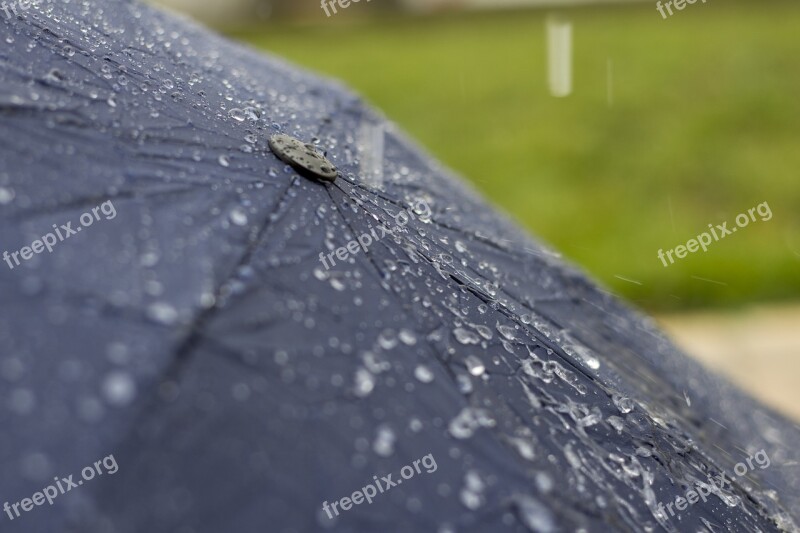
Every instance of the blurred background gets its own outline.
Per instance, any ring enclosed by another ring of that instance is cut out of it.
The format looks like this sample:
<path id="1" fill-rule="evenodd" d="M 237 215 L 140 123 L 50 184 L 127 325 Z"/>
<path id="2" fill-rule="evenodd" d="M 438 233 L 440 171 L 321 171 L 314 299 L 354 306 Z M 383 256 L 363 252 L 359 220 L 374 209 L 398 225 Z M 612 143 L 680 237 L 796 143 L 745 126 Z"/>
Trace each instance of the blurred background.
<path id="1" fill-rule="evenodd" d="M 619 2 L 538 0 L 364 0 L 326 12 L 318 0 L 160 0 L 161 4 L 190 15 L 234 38 L 346 82 L 446 164 L 465 177 L 490 200 L 615 293 L 652 314 L 686 351 L 800 422 L 800 127 L 800 4 L 796 0 L 772 1 L 698 0 L 664 19 L 653 0 Z M 658 249 L 672 249 L 723 221 L 732 227 L 736 215 L 767 201 L 773 218 L 757 222 L 667 267 L 657 258 Z"/>

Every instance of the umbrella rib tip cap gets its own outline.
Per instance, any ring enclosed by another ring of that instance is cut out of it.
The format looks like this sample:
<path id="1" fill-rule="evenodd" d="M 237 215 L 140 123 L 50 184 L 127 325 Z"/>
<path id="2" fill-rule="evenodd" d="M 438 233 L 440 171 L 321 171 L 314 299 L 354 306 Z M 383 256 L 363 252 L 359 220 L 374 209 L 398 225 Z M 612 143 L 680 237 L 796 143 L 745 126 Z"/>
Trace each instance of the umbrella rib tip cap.
<path id="1" fill-rule="evenodd" d="M 313 145 L 305 143 L 291 136 L 282 133 L 271 136 L 268 142 L 270 149 L 277 157 L 297 170 L 303 176 L 330 182 L 334 182 L 338 174 L 337 168 L 323 155 L 319 153 Z"/>

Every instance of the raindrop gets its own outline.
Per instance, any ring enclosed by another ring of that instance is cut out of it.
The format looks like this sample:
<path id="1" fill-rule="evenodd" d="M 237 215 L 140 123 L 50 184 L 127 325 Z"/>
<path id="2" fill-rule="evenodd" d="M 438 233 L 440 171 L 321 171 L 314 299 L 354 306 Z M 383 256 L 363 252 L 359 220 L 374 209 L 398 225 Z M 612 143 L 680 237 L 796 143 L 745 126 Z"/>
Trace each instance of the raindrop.
<path id="1" fill-rule="evenodd" d="M 483 338 L 487 340 L 491 340 L 493 338 L 493 334 L 490 328 L 486 326 L 480 325 L 476 325 L 474 326 L 476 330 Z"/>
<path id="2" fill-rule="evenodd" d="M 30 414 L 34 409 L 36 404 L 36 400 L 35 396 L 31 390 L 26 388 L 19 388 L 12 391 L 10 398 L 10 409 L 17 414 L 24 416 Z"/>
<path id="3" fill-rule="evenodd" d="M 394 443 L 396 439 L 395 433 L 393 432 L 391 428 L 386 425 L 380 425 L 377 430 L 377 436 L 373 444 L 373 451 L 377 454 L 383 457 L 390 457 L 394 452 Z"/>
<path id="4" fill-rule="evenodd" d="M 8 188 L 4 187 L 0 187 L 0 204 L 4 205 L 10 203 L 14 199 L 15 195 L 13 189 Z"/>
<path id="5" fill-rule="evenodd" d="M 83 420 L 90 423 L 94 423 L 98 422 L 102 419 L 105 412 L 105 408 L 99 399 L 93 396 L 82 397 L 78 402 L 77 407 L 78 416 Z"/>
<path id="6" fill-rule="evenodd" d="M 423 365 L 418 365 L 415 369 L 414 373 L 416 378 L 423 383 L 428 383 L 433 382 L 434 376 L 431 370 L 427 367 Z"/>
<path id="7" fill-rule="evenodd" d="M 621 413 L 626 414 L 632 411 L 634 407 L 634 402 L 629 398 L 623 396 L 613 395 L 612 400 L 615 405 Z"/>
<path id="8" fill-rule="evenodd" d="M 155 266 L 158 262 L 160 258 L 157 252 L 149 251 L 142 254 L 139 259 L 140 265 L 144 267 L 150 267 Z"/>
<path id="9" fill-rule="evenodd" d="M 116 406 L 126 406 L 132 402 L 136 393 L 136 387 L 134 381 L 128 373 L 116 371 L 108 374 L 104 380 L 102 387 L 104 396 L 109 403 Z"/>
<path id="10" fill-rule="evenodd" d="M 236 383 L 231 390 L 232 397 L 238 401 L 246 401 L 250 397 L 251 391 L 250 387 L 245 383 Z"/>
<path id="11" fill-rule="evenodd" d="M 610 416 L 605 420 L 618 432 L 622 432 L 623 428 L 624 428 L 624 424 L 623 420 L 619 417 L 615 416 Z"/>
<path id="12" fill-rule="evenodd" d="M 230 221 L 234 224 L 238 226 L 244 226 L 248 223 L 248 219 L 247 215 L 243 209 L 239 207 L 235 207 L 230 211 L 229 216 Z"/>
<path id="13" fill-rule="evenodd" d="M 367 370 L 363 368 L 359 368 L 356 372 L 355 377 L 355 394 L 359 397 L 366 397 L 371 393 L 375 386 L 375 377 Z"/>
<path id="14" fill-rule="evenodd" d="M 485 371 L 485 366 L 478 357 L 471 355 L 465 359 L 465 365 L 469 373 L 474 376 L 481 376 Z"/>
<path id="15" fill-rule="evenodd" d="M 470 394 L 473 390 L 473 385 L 468 375 L 462 374 L 457 374 L 456 379 L 457 387 L 462 394 Z"/>
<path id="16" fill-rule="evenodd" d="M 477 409 L 470 407 L 465 407 L 455 418 L 451 420 L 448 426 L 449 433 L 456 439 L 466 439 L 471 437 L 478 428 L 483 427 L 492 427 L 497 424 L 488 414 L 484 409 Z"/>
<path id="17" fill-rule="evenodd" d="M 538 533 L 548 533 L 556 531 L 556 527 L 554 518 L 551 512 L 547 507 L 537 500 L 530 496 L 517 494 L 514 498 L 519 517 L 523 524 L 531 531 Z"/>
<path id="18" fill-rule="evenodd" d="M 243 114 L 249 121 L 255 122 L 259 120 L 261 116 L 261 112 L 257 108 L 253 107 L 247 107 L 243 110 Z"/>
<path id="19" fill-rule="evenodd" d="M 508 439 L 520 455 L 522 457 L 528 460 L 532 460 L 535 458 L 535 454 L 534 449 L 532 445 L 529 440 L 517 437 L 510 437 Z"/>
<path id="20" fill-rule="evenodd" d="M 25 369 L 21 360 L 15 357 L 4 358 L 0 364 L 0 374 L 6 380 L 11 382 L 19 380 L 23 374 Z"/>
<path id="21" fill-rule="evenodd" d="M 597 424 L 602 418 L 601 414 L 598 410 L 582 418 L 577 421 L 578 425 L 582 427 L 588 427 Z"/>
<path id="22" fill-rule="evenodd" d="M 221 166 L 226 167 L 226 168 L 230 166 L 230 158 L 225 155 L 220 155 L 218 158 L 218 162 Z"/>
<path id="23" fill-rule="evenodd" d="M 386 350 L 389 350 L 393 348 L 397 345 L 397 340 L 392 330 L 385 330 L 380 333 L 378 339 L 378 343 L 380 347 Z"/>
<path id="24" fill-rule="evenodd" d="M 402 329 L 399 333 L 398 337 L 400 341 L 407 345 L 412 345 L 416 344 L 417 339 L 415 334 L 411 331 L 406 329 Z"/>
<path id="25" fill-rule="evenodd" d="M 508 340 L 516 340 L 516 332 L 513 327 L 497 324 L 496 327 L 499 333 Z"/>
<path id="26" fill-rule="evenodd" d="M 178 312 L 173 306 L 165 302 L 155 302 L 148 307 L 147 314 L 149 318 L 165 325 L 172 325 L 178 320 Z"/>
<path id="27" fill-rule="evenodd" d="M 118 342 L 112 342 L 107 349 L 107 358 L 113 363 L 120 365 L 124 365 L 128 363 L 130 357 L 128 348 L 125 344 Z"/>
<path id="28" fill-rule="evenodd" d="M 478 335 L 471 331 L 467 330 L 463 328 L 456 328 L 453 332 L 456 340 L 462 344 L 478 344 L 480 341 Z"/>
<path id="29" fill-rule="evenodd" d="M 485 484 L 476 471 L 470 469 L 465 476 L 465 485 L 460 492 L 460 500 L 464 506 L 471 510 L 475 510 L 482 506 L 484 502 L 483 492 L 485 487 Z"/>
<path id="30" fill-rule="evenodd" d="M 243 122 L 246 118 L 244 110 L 238 108 L 234 108 L 229 111 L 229 116 L 238 122 Z"/>
<path id="31" fill-rule="evenodd" d="M 544 493 L 548 493 L 553 489 L 554 483 L 551 477 L 547 473 L 543 472 L 538 472 L 535 477 L 535 481 L 536 485 L 540 492 Z"/>

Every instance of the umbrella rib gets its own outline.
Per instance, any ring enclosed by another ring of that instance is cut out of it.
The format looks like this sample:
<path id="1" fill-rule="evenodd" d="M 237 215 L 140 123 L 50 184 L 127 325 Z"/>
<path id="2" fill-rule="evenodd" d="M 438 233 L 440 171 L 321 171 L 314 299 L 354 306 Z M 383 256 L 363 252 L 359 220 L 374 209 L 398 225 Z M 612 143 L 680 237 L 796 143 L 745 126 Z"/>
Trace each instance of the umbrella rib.
<path id="1" fill-rule="evenodd" d="M 189 354 L 195 346 L 202 335 L 203 326 L 218 309 L 216 304 L 199 313 L 189 326 L 189 331 L 177 348 L 173 359 L 164 374 L 167 379 L 177 375 L 187 359 Z M 249 262 L 267 230 L 270 226 L 271 216 L 267 216 L 256 235 L 235 266 L 215 290 L 216 301 L 219 301 L 222 288 L 230 281 L 237 270 Z M 289 192 L 297 182 L 297 177 L 295 176 L 275 204 L 278 208 L 288 196 Z"/>
<path id="2" fill-rule="evenodd" d="M 480 243 L 503 252 L 512 254 L 517 257 L 524 257 L 528 255 L 552 256 L 552 253 L 542 252 L 526 248 L 524 250 L 525 253 L 520 253 L 511 248 L 500 246 L 494 241 L 477 233 L 471 232 L 451 225 L 447 223 L 431 217 L 432 222 L 446 229 L 474 239 Z M 397 207 L 405 209 L 410 207 L 376 190 L 371 189 L 363 185 L 343 177 L 344 181 L 367 192 L 372 194 Z M 345 193 L 348 193 L 335 182 L 334 185 Z"/>
<path id="3" fill-rule="evenodd" d="M 559 347 L 540 333 L 534 337 L 534 340 L 544 346 L 551 349 L 558 355 L 560 359 L 580 373 L 592 382 L 596 381 L 595 378 L 571 360 L 566 354 L 562 354 Z M 449 273 L 449 276 L 456 284 L 465 288 L 481 299 L 485 304 L 492 300 L 477 288 L 457 278 L 453 273 Z M 508 319 L 520 325 L 524 330 L 529 331 L 529 329 L 509 311 L 502 305 L 498 310 L 504 314 Z M 367 249 L 365 255 L 381 277 L 383 272 L 374 261 Z M 355 235 L 356 231 L 342 213 L 341 210 L 337 210 L 345 223 Z M 422 251 L 418 250 L 419 254 L 426 259 L 429 264 L 435 263 L 431 258 Z M 334 204 L 336 204 L 335 199 L 328 188 L 328 192 Z M 339 190 L 347 196 L 347 192 L 339 187 Z M 371 212 L 362 207 L 367 214 L 372 214 Z"/>
<path id="4" fill-rule="evenodd" d="M 78 198 L 66 203 L 57 204 L 54 206 L 41 206 L 23 211 L 11 217 L 11 221 L 19 221 L 31 218 L 40 215 L 52 213 L 52 208 L 58 208 L 60 213 L 70 209 L 80 209 L 86 207 L 95 206 L 107 200 L 141 198 L 156 195 L 168 195 L 189 193 L 194 191 L 200 184 L 193 186 L 173 187 L 166 190 L 150 190 L 141 192 L 125 191 L 121 191 L 113 195 L 104 195 L 86 196 Z"/>

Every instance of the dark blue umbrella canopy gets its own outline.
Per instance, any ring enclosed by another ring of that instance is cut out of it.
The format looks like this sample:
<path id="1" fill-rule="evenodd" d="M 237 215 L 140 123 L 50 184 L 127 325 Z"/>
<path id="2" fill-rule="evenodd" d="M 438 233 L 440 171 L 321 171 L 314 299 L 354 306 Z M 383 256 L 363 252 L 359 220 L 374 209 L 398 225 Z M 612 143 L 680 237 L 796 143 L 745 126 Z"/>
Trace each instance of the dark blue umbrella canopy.
<path id="1" fill-rule="evenodd" d="M 67 532 L 380 531 L 792 531 L 800 513 L 799 429 L 678 352 L 650 321 L 625 306 L 506 219 L 346 88 L 281 61 L 240 47 L 169 14 L 129 1 L 78 2 L 43 0 L 0 17 L 0 251 L 7 253 L 0 264 L 0 449 L 1 531 Z M 275 156 L 267 141 L 282 132 L 323 153 L 340 171 L 335 182 L 320 181 Z M 694 489 L 695 501 L 675 503 Z"/>

